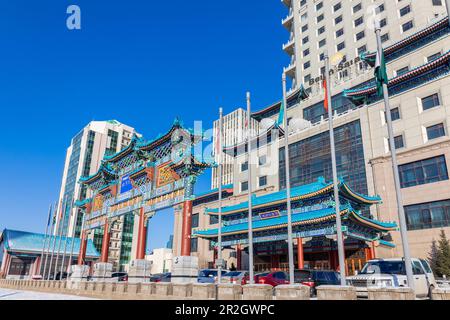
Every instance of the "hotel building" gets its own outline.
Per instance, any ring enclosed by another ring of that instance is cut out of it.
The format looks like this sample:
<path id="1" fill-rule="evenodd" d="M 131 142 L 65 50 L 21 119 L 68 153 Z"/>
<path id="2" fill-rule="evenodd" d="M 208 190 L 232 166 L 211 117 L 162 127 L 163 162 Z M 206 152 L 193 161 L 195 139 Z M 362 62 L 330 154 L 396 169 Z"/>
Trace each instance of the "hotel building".
<path id="1" fill-rule="evenodd" d="M 450 59 L 449 23 L 443 1 L 342 1 L 282 0 L 288 9 L 288 15 L 282 23 L 290 33 L 289 42 L 282 47 L 291 57 L 290 64 L 284 71 L 292 80 L 288 95 L 289 140 L 291 185 L 297 198 L 293 199 L 296 241 L 296 262 L 299 266 L 329 268 L 336 268 L 336 245 L 332 234 L 318 233 L 315 223 L 326 229 L 327 209 L 334 206 L 325 189 L 332 180 L 328 117 L 323 106 L 324 94 L 321 75 L 324 71 L 324 51 L 328 51 L 332 62 L 331 81 L 338 171 L 342 201 L 349 207 L 342 207 L 346 235 L 347 273 L 360 269 L 366 259 L 377 257 L 397 257 L 403 255 L 401 239 L 398 230 L 398 214 L 383 100 L 376 94 L 373 65 L 376 49 L 376 38 L 372 27 L 374 11 L 381 22 L 381 31 L 389 78 L 389 92 L 405 212 L 412 257 L 427 258 L 433 239 L 437 239 L 442 228 L 450 237 L 450 183 L 448 171 L 450 164 Z M 275 124 L 282 104 L 277 103 L 254 113 L 252 118 L 267 125 L 269 117 L 274 125 L 260 130 L 257 144 L 251 149 L 252 183 L 255 199 L 254 225 L 260 226 L 261 242 L 255 243 L 255 263 L 257 270 L 285 268 L 287 264 L 287 244 L 281 235 L 285 231 L 285 202 L 284 145 L 285 132 Z M 242 144 L 226 145 L 225 152 L 234 158 L 232 183 L 224 188 L 224 210 L 226 218 L 224 223 L 225 257 L 229 263 L 241 264 L 246 250 L 245 238 L 247 189 L 248 185 L 248 157 Z M 217 238 L 217 189 L 199 197 L 194 201 L 194 214 L 198 214 L 199 223 L 193 230 L 193 241 L 203 266 L 209 266 L 214 261 Z"/>
<path id="2" fill-rule="evenodd" d="M 57 219 L 54 231 L 55 236 L 60 234 L 78 238 L 80 235 L 83 218 L 83 213 L 72 204 L 78 200 L 82 201 L 89 197 L 89 192 L 86 187 L 78 183 L 81 177 L 95 173 L 100 167 L 105 155 L 110 155 L 118 152 L 129 145 L 134 134 L 136 133 L 134 128 L 123 124 L 117 121 L 113 120 L 111 121 L 92 121 L 85 127 L 72 139 L 71 144 L 67 149 L 59 200 Z M 132 232 L 134 222 L 122 219 L 112 226 L 112 231 L 110 248 L 111 248 L 110 260 L 117 267 L 121 261 L 128 261 L 130 255 Z M 97 250 L 101 251 L 102 230 L 99 230 L 92 238 Z M 79 214 L 75 214 L 77 209 Z"/>

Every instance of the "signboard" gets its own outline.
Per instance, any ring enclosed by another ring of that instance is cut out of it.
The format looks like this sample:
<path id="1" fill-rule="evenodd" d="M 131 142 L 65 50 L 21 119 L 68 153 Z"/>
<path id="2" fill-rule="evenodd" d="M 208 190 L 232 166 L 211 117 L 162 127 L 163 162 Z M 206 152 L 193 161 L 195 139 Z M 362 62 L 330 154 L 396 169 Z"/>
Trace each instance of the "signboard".
<path id="1" fill-rule="evenodd" d="M 336 232 L 334 227 L 330 227 L 326 228 L 299 232 L 293 234 L 293 238 L 306 238 L 318 236 L 331 235 L 335 234 Z M 254 243 L 260 243 L 280 241 L 284 241 L 288 239 L 287 234 L 276 235 L 259 237 L 254 238 Z M 223 246 L 231 246 L 241 244 L 248 244 L 248 239 L 238 239 L 240 240 L 223 241 Z M 343 232 L 347 232 L 347 227 L 343 225 Z M 216 245 L 215 241 L 213 244 Z"/>
<path id="2" fill-rule="evenodd" d="M 280 217 L 280 211 L 276 210 L 278 211 L 273 211 L 261 213 L 259 215 L 262 220 L 271 219 L 271 218 Z"/>
<path id="3" fill-rule="evenodd" d="M 129 175 L 126 175 L 122 177 L 121 182 L 120 194 L 123 194 L 127 192 L 132 190 L 133 188 L 133 186 L 131 182 L 130 177 Z"/>
<path id="4" fill-rule="evenodd" d="M 157 181 L 156 185 L 158 188 L 175 182 L 175 181 L 180 179 L 180 178 L 174 171 L 167 162 L 166 164 L 165 164 L 158 166 L 157 171 Z"/>

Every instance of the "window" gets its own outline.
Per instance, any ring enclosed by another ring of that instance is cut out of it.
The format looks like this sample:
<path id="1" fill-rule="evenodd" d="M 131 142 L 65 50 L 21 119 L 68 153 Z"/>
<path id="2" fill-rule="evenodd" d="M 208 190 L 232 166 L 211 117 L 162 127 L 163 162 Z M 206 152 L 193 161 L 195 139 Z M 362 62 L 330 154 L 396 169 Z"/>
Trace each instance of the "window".
<path id="1" fill-rule="evenodd" d="M 245 182 L 241 182 L 241 192 L 249 191 L 248 190 L 248 183 L 246 180 Z"/>
<path id="2" fill-rule="evenodd" d="M 244 172 L 248 170 L 248 161 L 247 161 L 243 163 L 241 163 L 241 172 Z"/>
<path id="3" fill-rule="evenodd" d="M 305 57 L 309 55 L 310 53 L 310 49 L 305 49 L 303 52 L 303 57 Z"/>
<path id="4" fill-rule="evenodd" d="M 198 238 L 191 238 L 191 252 L 198 252 Z"/>
<path id="5" fill-rule="evenodd" d="M 384 33 L 381 37 L 381 40 L 383 43 L 389 40 L 389 35 L 387 32 L 385 35 Z"/>
<path id="6" fill-rule="evenodd" d="M 404 139 L 402 135 L 401 135 L 394 137 L 394 139 L 395 149 L 399 149 L 404 148 Z M 389 148 L 390 150 L 390 146 L 389 144 Z"/>
<path id="7" fill-rule="evenodd" d="M 441 56 L 441 53 L 439 52 L 437 53 L 436 53 L 427 57 L 427 61 L 428 63 L 433 61 L 437 59 Z"/>
<path id="8" fill-rule="evenodd" d="M 343 35 L 344 33 L 344 29 L 342 28 L 336 31 L 336 38 L 337 38 Z"/>
<path id="9" fill-rule="evenodd" d="M 267 156 L 265 155 L 261 156 L 259 158 L 259 166 L 264 166 L 267 162 Z"/>
<path id="10" fill-rule="evenodd" d="M 308 61 L 304 63 L 303 68 L 304 70 L 309 68 L 311 64 L 310 65 L 310 61 Z"/>
<path id="11" fill-rule="evenodd" d="M 423 100 L 420 101 L 422 102 L 422 107 L 423 111 L 427 110 L 440 106 L 440 101 L 439 96 L 438 94 L 434 94 L 421 99 Z"/>
<path id="12" fill-rule="evenodd" d="M 437 182 L 447 180 L 449 179 L 445 156 L 436 157 L 411 163 L 399 166 L 399 171 L 401 183 L 401 187 L 405 188 Z"/>
<path id="13" fill-rule="evenodd" d="M 309 42 L 309 37 L 307 36 L 302 39 L 302 43 L 305 44 Z"/>
<path id="14" fill-rule="evenodd" d="M 307 24 L 303 26 L 302 27 L 302 32 L 306 32 L 308 29 L 308 25 Z"/>
<path id="15" fill-rule="evenodd" d="M 407 67 L 404 67 L 396 71 L 397 76 L 400 76 L 405 74 L 409 72 L 409 66 L 405 66 Z"/>
<path id="16" fill-rule="evenodd" d="M 441 124 L 434 125 L 426 128 L 427 136 L 428 140 L 431 140 L 439 138 L 445 136 L 445 129 L 443 123 L 439 123 Z"/>
<path id="17" fill-rule="evenodd" d="M 356 41 L 358 41 L 364 38 L 365 36 L 365 31 L 362 31 L 356 34 Z"/>
<path id="18" fill-rule="evenodd" d="M 432 0 L 433 7 L 434 6 L 442 6 L 442 0 Z"/>
<path id="19" fill-rule="evenodd" d="M 199 214 L 193 214 L 192 217 L 192 228 L 198 228 L 199 226 Z"/>
<path id="20" fill-rule="evenodd" d="M 263 176 L 259 177 L 259 187 L 262 187 L 267 185 L 267 176 Z"/>
<path id="21" fill-rule="evenodd" d="M 319 47 L 320 48 L 326 45 L 326 39 L 321 39 L 323 40 L 320 40 L 318 45 Z"/>
<path id="22" fill-rule="evenodd" d="M 332 172 L 330 150 L 330 141 L 328 132 L 322 133 L 293 143 L 289 146 L 291 186 L 295 187 L 317 181 L 317 177 L 324 177 L 328 181 L 332 181 Z M 358 193 L 367 193 L 366 169 L 360 121 L 354 121 L 335 129 L 336 147 L 338 175 L 343 177 Z M 281 190 L 286 188 L 285 157 L 284 148 L 280 148 L 279 157 L 279 184 Z M 318 106 L 323 112 L 323 104 Z"/>
<path id="23" fill-rule="evenodd" d="M 342 8 L 342 6 L 340 2 L 336 4 L 335 4 L 333 8 L 333 11 L 336 12 Z"/>
<path id="24" fill-rule="evenodd" d="M 318 11 L 323 8 L 323 2 L 321 2 L 317 4 L 316 7 L 316 11 Z"/>
<path id="25" fill-rule="evenodd" d="M 345 49 L 345 42 L 342 42 L 338 44 L 337 47 L 337 51 L 343 51 L 341 50 Z"/>
<path id="26" fill-rule="evenodd" d="M 410 11 L 411 13 L 411 9 L 410 5 L 408 5 L 400 9 L 400 16 L 402 17 L 409 13 Z"/>
<path id="27" fill-rule="evenodd" d="M 359 12 L 362 8 L 362 4 L 361 3 L 357 4 L 357 5 L 353 7 L 353 13 L 355 13 Z"/>
<path id="28" fill-rule="evenodd" d="M 402 31 L 405 32 L 413 28 L 414 26 L 412 19 L 411 21 L 409 21 L 403 24 L 402 27 Z"/>
<path id="29" fill-rule="evenodd" d="M 324 33 L 325 31 L 325 27 L 323 26 L 319 28 L 318 31 L 318 35 L 320 35 Z"/>
<path id="30" fill-rule="evenodd" d="M 361 17 L 360 17 L 354 21 L 354 26 L 356 27 L 364 23 L 364 19 L 362 15 Z"/>
<path id="31" fill-rule="evenodd" d="M 322 14 L 318 16 L 316 20 L 317 20 L 317 23 L 319 23 L 324 20 L 324 15 Z"/>
<path id="32" fill-rule="evenodd" d="M 391 111 L 391 120 L 394 121 L 399 120 L 401 117 L 399 107 L 395 107 L 397 108 L 392 108 Z M 387 120 L 385 117 L 385 121 L 387 122 Z M 385 115 L 386 118 L 386 113 L 384 113 Z"/>
<path id="33" fill-rule="evenodd" d="M 341 14 L 340 16 L 336 17 L 335 20 L 335 25 L 339 24 L 343 19 Z"/>
<path id="34" fill-rule="evenodd" d="M 436 228 L 441 228 L 450 226 L 450 200 L 444 200 L 446 201 L 441 201 L 419 204 L 408 206 L 405 207 L 405 213 L 407 222 L 407 226 L 408 230 L 418 230 Z"/>

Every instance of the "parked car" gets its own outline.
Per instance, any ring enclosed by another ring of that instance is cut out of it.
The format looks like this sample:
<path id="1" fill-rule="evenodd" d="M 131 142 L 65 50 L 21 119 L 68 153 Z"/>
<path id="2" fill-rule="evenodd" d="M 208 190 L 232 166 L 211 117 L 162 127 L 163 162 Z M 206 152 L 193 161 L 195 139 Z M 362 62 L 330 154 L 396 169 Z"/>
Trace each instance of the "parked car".
<path id="1" fill-rule="evenodd" d="M 218 270 L 216 269 L 202 269 L 204 270 L 200 270 L 198 277 L 198 283 L 215 283 L 216 280 L 215 280 L 218 274 Z M 228 270 L 222 270 L 222 276 L 228 272 Z"/>
<path id="2" fill-rule="evenodd" d="M 269 284 L 275 287 L 276 286 L 285 284 L 289 284 L 288 277 L 289 276 L 285 273 L 287 272 L 279 271 L 275 271 L 277 272 L 268 272 L 262 273 L 255 275 L 255 284 Z M 249 276 L 247 276 L 243 279 L 242 284 L 249 284 Z"/>
<path id="3" fill-rule="evenodd" d="M 228 284 L 243 284 L 244 279 L 249 276 L 249 272 L 247 271 L 231 271 L 229 272 L 224 274 L 222 277 L 221 283 Z M 216 284 L 217 282 L 217 276 L 215 282 Z"/>
<path id="4" fill-rule="evenodd" d="M 347 278 L 347 284 L 356 287 L 358 296 L 363 297 L 367 297 L 368 295 L 367 289 L 370 287 L 374 288 L 391 287 L 403 287 L 407 286 L 407 279 L 404 259 L 398 258 L 392 259 L 377 259 L 371 260 L 367 263 L 359 274 L 355 276 Z M 417 297 L 431 297 L 432 290 L 438 286 L 433 273 L 427 261 L 421 259 L 413 258 L 412 263 L 415 289 Z"/>
<path id="5" fill-rule="evenodd" d="M 307 286 L 311 288 L 311 296 L 315 296 L 317 292 L 316 291 L 316 287 L 322 285 L 340 285 L 340 275 L 338 272 L 326 270 L 294 270 L 294 282 L 298 284 L 302 284 Z"/>
<path id="6" fill-rule="evenodd" d="M 66 272 L 60 273 L 62 272 L 58 272 L 56 275 L 56 278 L 54 279 L 59 280 L 63 280 L 67 279 L 68 275 L 68 273 Z"/>
<path id="7" fill-rule="evenodd" d="M 112 276 L 112 282 L 127 282 L 128 280 L 128 273 L 124 272 L 115 272 L 117 273 L 112 273 L 111 278 Z"/>
<path id="8" fill-rule="evenodd" d="M 150 282 L 157 282 L 155 283 L 164 282 L 171 282 L 171 273 L 164 273 L 160 274 L 156 274 L 151 276 L 150 278 Z"/>

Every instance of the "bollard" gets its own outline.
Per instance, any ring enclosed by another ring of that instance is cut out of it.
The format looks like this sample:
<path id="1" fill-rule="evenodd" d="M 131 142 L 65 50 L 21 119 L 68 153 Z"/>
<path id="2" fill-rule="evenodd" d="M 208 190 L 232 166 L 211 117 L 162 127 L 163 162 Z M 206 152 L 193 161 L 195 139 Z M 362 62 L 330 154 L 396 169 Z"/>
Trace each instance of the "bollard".
<path id="1" fill-rule="evenodd" d="M 221 284 L 217 285 L 217 299 L 220 300 L 242 300 L 242 295 L 243 289 L 242 291 L 242 286 L 237 284 Z"/>
<path id="2" fill-rule="evenodd" d="M 172 294 L 174 297 L 183 298 L 191 297 L 192 295 L 192 285 L 191 283 L 187 283 L 183 284 L 174 283 L 173 286 L 172 290 Z"/>
<path id="3" fill-rule="evenodd" d="M 192 298 L 196 300 L 215 300 L 217 295 L 217 292 L 216 285 L 208 283 L 197 283 L 192 285 Z"/>
<path id="4" fill-rule="evenodd" d="M 311 294 L 311 288 L 307 286 L 303 285 L 280 285 L 275 288 L 275 294 L 276 300 L 310 300 Z"/>
<path id="5" fill-rule="evenodd" d="M 407 287 L 389 287 L 385 288 L 368 288 L 368 299 L 371 300 L 415 300 L 415 293 L 411 288 Z"/>
<path id="6" fill-rule="evenodd" d="M 321 286 L 317 287 L 317 296 L 318 300 L 357 300 L 356 288 L 349 286 L 339 286 L 323 285 L 325 286 Z"/>
<path id="7" fill-rule="evenodd" d="M 173 284 L 171 283 L 164 283 L 160 282 L 155 284 L 155 295 L 158 296 L 164 297 L 171 296 L 173 293 Z"/>
<path id="8" fill-rule="evenodd" d="M 155 283 L 142 283 L 141 286 L 139 294 L 140 297 L 145 299 L 146 298 L 150 299 L 152 294 L 153 296 L 155 293 Z"/>
<path id="9" fill-rule="evenodd" d="M 245 285 L 242 287 L 243 291 L 243 300 L 247 301 L 254 300 L 273 300 L 273 288 L 271 285 L 265 284 L 255 284 L 253 285 Z"/>
<path id="10" fill-rule="evenodd" d="M 437 288 L 432 291 L 432 300 L 450 300 L 450 288 Z"/>

